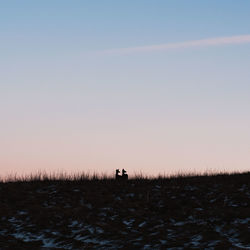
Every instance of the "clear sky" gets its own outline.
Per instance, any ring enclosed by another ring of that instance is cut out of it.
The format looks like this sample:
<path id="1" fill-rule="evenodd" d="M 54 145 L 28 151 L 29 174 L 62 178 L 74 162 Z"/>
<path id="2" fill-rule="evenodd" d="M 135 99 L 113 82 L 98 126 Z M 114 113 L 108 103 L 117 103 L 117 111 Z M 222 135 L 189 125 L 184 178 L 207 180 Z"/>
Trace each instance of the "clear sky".
<path id="1" fill-rule="evenodd" d="M 244 0 L 182 0 L 80 1 L 48 0 L 38 1 L 0 1 L 0 169 L 2 175 L 15 172 L 19 174 L 33 172 L 37 170 L 92 171 L 111 173 L 117 168 L 125 168 L 130 174 L 139 171 L 149 174 L 212 170 L 221 171 L 250 170 L 250 1 Z"/>

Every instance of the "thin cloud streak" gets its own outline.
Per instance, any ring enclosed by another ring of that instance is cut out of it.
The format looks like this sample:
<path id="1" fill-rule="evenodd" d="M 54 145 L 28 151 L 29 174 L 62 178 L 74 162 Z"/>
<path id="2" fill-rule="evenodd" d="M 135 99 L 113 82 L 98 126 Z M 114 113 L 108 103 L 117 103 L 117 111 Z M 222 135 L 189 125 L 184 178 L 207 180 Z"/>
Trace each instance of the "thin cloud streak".
<path id="1" fill-rule="evenodd" d="M 237 44 L 241 44 L 250 43 L 250 35 L 241 35 L 239 36 L 223 37 L 211 38 L 181 42 L 173 43 L 162 44 L 146 46 L 142 46 L 126 48 L 120 48 L 101 51 L 104 53 L 107 54 L 127 54 L 141 52 L 163 51 L 173 50 L 178 49 L 192 48 L 201 47 L 220 46 L 224 45 Z"/>

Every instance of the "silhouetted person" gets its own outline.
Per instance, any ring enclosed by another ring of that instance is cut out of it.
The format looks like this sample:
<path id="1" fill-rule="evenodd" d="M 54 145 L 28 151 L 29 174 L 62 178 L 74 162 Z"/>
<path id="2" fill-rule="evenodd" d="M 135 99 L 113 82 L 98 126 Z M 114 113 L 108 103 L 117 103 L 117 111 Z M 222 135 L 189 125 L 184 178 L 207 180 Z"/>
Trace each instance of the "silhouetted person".
<path id="1" fill-rule="evenodd" d="M 116 169 L 116 180 L 121 180 L 122 178 L 122 176 L 120 174 L 119 176 L 120 170 L 118 169 Z"/>
<path id="2" fill-rule="evenodd" d="M 128 180 L 128 175 L 126 174 L 126 170 L 124 169 L 122 169 L 122 176 L 124 180 Z"/>

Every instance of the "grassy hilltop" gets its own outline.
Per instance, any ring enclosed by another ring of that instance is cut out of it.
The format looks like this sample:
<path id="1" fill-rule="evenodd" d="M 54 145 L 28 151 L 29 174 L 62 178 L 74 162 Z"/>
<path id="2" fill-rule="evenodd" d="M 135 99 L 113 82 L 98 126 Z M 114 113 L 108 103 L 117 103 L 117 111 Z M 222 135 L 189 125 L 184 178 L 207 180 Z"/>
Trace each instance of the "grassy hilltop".
<path id="1" fill-rule="evenodd" d="M 178 176 L 166 178 L 151 178 L 135 177 L 126 182 L 119 182 L 107 177 L 102 178 L 83 176 L 68 177 L 63 175 L 59 178 L 38 175 L 21 179 L 15 178 L 0 182 L 0 249 L 19 249 L 158 249 L 243 249 L 250 248 L 249 228 L 250 220 L 250 173 L 242 173 L 240 174 L 223 174 L 198 176 Z"/>

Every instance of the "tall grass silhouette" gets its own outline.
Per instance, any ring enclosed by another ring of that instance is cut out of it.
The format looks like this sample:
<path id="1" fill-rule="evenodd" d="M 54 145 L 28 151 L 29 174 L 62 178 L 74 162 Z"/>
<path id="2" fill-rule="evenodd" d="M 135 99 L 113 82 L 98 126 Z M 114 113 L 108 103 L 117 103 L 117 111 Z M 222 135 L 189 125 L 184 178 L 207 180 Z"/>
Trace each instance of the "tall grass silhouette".
<path id="1" fill-rule="evenodd" d="M 93 172 L 92 173 L 83 171 L 70 173 L 65 171 L 59 171 L 53 172 L 43 171 L 39 171 L 28 173 L 30 174 L 18 174 L 16 173 L 8 174 L 4 176 L 0 176 L 0 182 L 4 183 L 11 182 L 69 182 L 104 181 L 115 181 L 115 174 L 109 174 L 102 172 L 101 173 Z M 129 181 L 160 181 L 188 179 L 194 179 L 214 177 L 220 178 L 232 176 L 243 175 L 249 174 L 250 172 L 246 171 L 236 171 L 232 172 L 222 171 L 215 171 L 207 170 L 209 171 L 199 172 L 195 171 L 189 172 L 179 172 L 172 174 L 159 174 L 155 176 L 153 175 L 146 174 L 141 171 L 135 172 L 129 176 Z"/>

